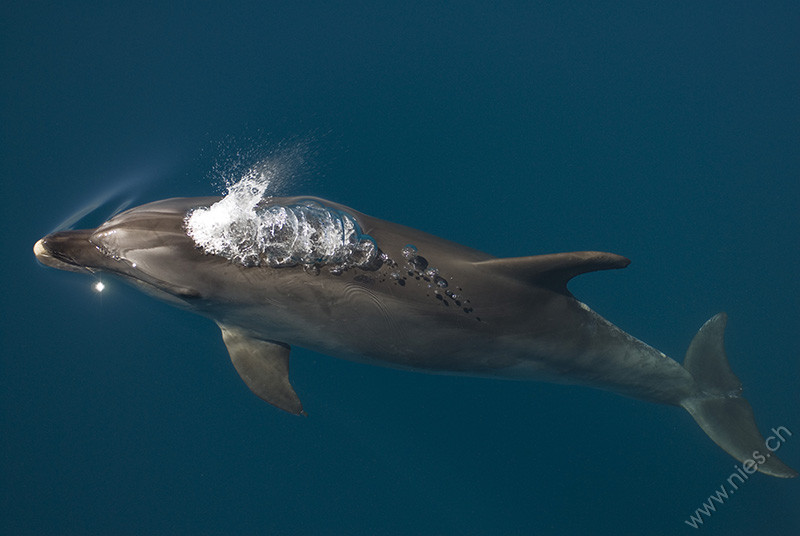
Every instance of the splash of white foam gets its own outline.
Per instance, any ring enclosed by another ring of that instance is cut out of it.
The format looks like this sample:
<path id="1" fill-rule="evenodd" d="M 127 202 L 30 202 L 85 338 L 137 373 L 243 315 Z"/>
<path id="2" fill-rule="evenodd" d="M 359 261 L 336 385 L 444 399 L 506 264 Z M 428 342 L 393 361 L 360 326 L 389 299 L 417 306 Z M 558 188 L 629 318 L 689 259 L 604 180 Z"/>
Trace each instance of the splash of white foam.
<path id="1" fill-rule="evenodd" d="M 362 232 L 354 217 L 344 212 L 324 206 L 312 201 L 289 205 L 270 204 L 267 193 L 272 178 L 270 172 L 252 170 L 237 182 L 229 186 L 223 199 L 207 208 L 201 207 L 187 215 L 186 232 L 205 253 L 222 256 L 244 266 L 256 266 L 264 264 L 274 267 L 328 265 L 337 270 L 358 266 L 363 267 L 373 262 L 378 254 L 378 249 L 373 239 Z"/>

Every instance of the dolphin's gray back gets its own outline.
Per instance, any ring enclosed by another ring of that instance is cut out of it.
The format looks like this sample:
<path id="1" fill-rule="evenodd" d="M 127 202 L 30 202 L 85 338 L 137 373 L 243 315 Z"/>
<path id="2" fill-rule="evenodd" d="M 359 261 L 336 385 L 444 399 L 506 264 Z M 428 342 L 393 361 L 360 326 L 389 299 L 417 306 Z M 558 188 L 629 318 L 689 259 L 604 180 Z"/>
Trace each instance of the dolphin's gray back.
<path id="1" fill-rule="evenodd" d="M 344 205 L 316 197 L 295 197 L 271 198 L 270 203 L 285 205 L 299 204 L 309 201 L 346 213 L 354 217 L 365 234 L 373 236 L 381 249 L 401 251 L 406 245 L 414 245 L 422 253 L 424 251 L 430 255 L 435 253 L 442 264 L 452 260 L 459 262 L 476 262 L 496 258 L 487 253 L 436 236 L 420 230 L 364 214 Z"/>

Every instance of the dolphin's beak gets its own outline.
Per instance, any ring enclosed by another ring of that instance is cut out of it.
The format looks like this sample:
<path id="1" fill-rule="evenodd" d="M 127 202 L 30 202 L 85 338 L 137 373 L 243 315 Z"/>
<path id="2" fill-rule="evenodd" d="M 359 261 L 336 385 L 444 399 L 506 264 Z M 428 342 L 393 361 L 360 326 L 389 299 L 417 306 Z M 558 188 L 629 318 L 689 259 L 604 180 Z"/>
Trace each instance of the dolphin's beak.
<path id="1" fill-rule="evenodd" d="M 91 268 L 99 265 L 103 258 L 96 246 L 89 241 L 92 231 L 86 230 L 66 231 L 54 233 L 39 240 L 35 243 L 33 250 L 37 260 L 46 266 L 66 271 L 81 272 L 92 272 Z"/>

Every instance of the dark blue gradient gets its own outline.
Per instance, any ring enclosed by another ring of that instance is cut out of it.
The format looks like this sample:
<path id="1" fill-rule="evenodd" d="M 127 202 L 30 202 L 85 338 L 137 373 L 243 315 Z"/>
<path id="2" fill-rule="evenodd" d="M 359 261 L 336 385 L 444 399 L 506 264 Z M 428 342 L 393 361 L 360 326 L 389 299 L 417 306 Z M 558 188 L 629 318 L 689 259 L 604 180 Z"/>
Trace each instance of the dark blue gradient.
<path id="1" fill-rule="evenodd" d="M 2 227 L 2 352 L 0 356 L 0 535 L 223 534 L 349 535 L 800 534 L 800 483 L 754 474 L 696 531 L 683 523 L 739 465 L 706 437 L 685 412 L 578 387 L 420 375 L 354 364 L 295 349 L 291 377 L 309 418 L 286 415 L 254 397 L 231 367 L 217 327 L 108 279 L 104 293 L 92 291 L 93 278 L 39 267 L 32 254 L 33 242 L 122 182 L 134 180 L 134 205 L 167 197 L 219 194 L 222 171 L 239 155 L 305 148 L 282 194 L 319 196 L 504 257 L 587 249 L 616 252 L 634 260 L 626 270 L 583 275 L 571 283 L 573 293 L 620 327 L 681 361 L 695 330 L 719 310 L 729 313 L 727 352 L 763 431 L 782 426 L 794 433 L 780 448 L 781 459 L 800 469 L 800 415 L 798 343 L 800 191 L 800 4 L 793 2 L 544 3 L 540 2 L 6 2 L 0 9 L 0 223 Z"/>

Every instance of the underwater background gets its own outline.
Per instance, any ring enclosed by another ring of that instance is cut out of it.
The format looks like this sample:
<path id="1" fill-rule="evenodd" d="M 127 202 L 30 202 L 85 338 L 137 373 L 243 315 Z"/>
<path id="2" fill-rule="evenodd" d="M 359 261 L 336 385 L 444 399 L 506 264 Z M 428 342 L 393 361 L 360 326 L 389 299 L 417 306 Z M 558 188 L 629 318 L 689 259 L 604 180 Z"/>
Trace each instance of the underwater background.
<path id="1" fill-rule="evenodd" d="M 416 374 L 351 363 L 293 348 L 290 377 L 310 417 L 289 416 L 256 398 L 235 374 L 216 326 L 105 277 L 105 292 L 93 292 L 94 278 L 41 267 L 31 253 L 34 242 L 69 219 L 95 227 L 117 208 L 174 196 L 216 195 L 254 163 L 267 161 L 280 170 L 276 193 L 315 195 L 503 257 L 576 250 L 608 250 L 633 259 L 628 269 L 580 276 L 569 285 L 575 295 L 623 329 L 680 361 L 694 333 L 713 313 L 730 314 L 725 346 L 763 433 L 780 426 L 792 431 L 778 454 L 789 465 L 800 469 L 800 415 L 798 343 L 800 181 L 800 5 L 796 2 L 630 2 L 601 6 L 594 2 L 9 2 L 0 7 L 2 227 L 2 354 L 0 358 L 0 535 L 237 534 L 517 534 L 800 534 L 800 482 L 755 474 L 695 528 L 686 523 L 740 464 L 715 445 L 682 409 L 649 404 L 582 387 Z"/>

